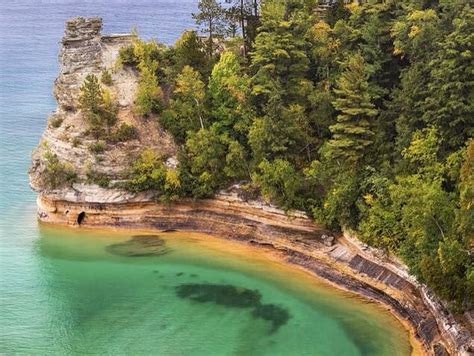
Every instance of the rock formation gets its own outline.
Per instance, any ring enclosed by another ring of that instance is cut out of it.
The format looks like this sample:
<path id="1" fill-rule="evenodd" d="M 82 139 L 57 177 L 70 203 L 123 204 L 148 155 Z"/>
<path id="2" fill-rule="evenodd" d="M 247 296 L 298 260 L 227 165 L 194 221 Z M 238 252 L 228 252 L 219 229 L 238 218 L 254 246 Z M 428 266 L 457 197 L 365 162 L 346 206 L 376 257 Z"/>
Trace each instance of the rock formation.
<path id="1" fill-rule="evenodd" d="M 118 52 L 121 47 L 131 44 L 133 36 L 128 34 L 101 35 L 102 21 L 99 17 L 86 18 L 78 17 L 67 21 L 59 57 L 60 71 L 54 86 L 54 94 L 58 104 L 57 109 L 52 113 L 37 149 L 33 152 L 30 172 L 30 185 L 38 192 L 59 198 L 69 199 L 73 196 L 80 196 L 84 199 L 100 199 L 95 192 L 95 186 L 87 183 L 87 174 L 93 172 L 106 178 L 113 184 L 123 179 L 124 172 L 144 147 L 151 148 L 165 157 L 173 157 L 177 151 L 173 139 L 157 125 L 156 119 L 152 116 L 145 120 L 137 118 L 133 113 L 134 99 L 138 81 L 138 74 L 134 69 L 117 65 Z M 84 115 L 78 108 L 78 99 L 80 95 L 80 88 L 88 74 L 95 74 L 99 79 L 103 70 L 108 70 L 112 76 L 112 85 L 106 86 L 118 108 L 116 128 L 122 123 L 132 124 L 138 132 L 137 138 L 126 142 L 115 143 L 105 142 L 103 152 L 92 152 L 91 147 L 98 141 L 89 134 Z M 43 174 L 45 170 L 45 155 L 46 151 L 56 155 L 60 163 L 70 167 L 78 177 L 72 187 L 62 187 L 58 189 L 52 189 L 45 184 Z M 104 190 L 107 201 L 127 201 L 134 198 L 124 190 Z"/>
<path id="2" fill-rule="evenodd" d="M 325 279 L 337 286 L 385 304 L 398 316 L 409 323 L 414 334 L 429 354 L 442 355 L 446 353 L 468 355 L 474 348 L 470 332 L 456 323 L 454 319 L 425 287 L 421 286 L 396 262 L 380 258 L 378 252 L 360 244 L 349 236 L 336 236 L 317 226 L 302 212 L 287 213 L 260 201 L 248 201 L 241 197 L 237 188 L 233 188 L 212 199 L 199 201 L 185 200 L 168 204 L 156 203 L 150 193 L 133 194 L 117 188 L 101 187 L 87 182 L 87 172 L 92 168 L 112 181 L 119 182 L 125 169 L 144 146 L 151 147 L 173 161 L 177 149 L 171 137 L 157 126 L 156 120 L 138 121 L 133 114 L 133 99 L 138 79 L 137 73 L 129 68 L 116 68 L 115 63 L 119 48 L 131 42 L 131 35 L 100 35 L 102 24 L 99 18 L 76 18 L 68 21 L 60 55 L 60 71 L 54 90 L 58 105 L 38 147 L 34 152 L 30 176 L 31 185 L 38 193 L 38 216 L 41 221 L 78 226 L 102 227 L 149 228 L 161 230 L 179 230 L 198 231 L 224 238 L 233 239 L 276 251 L 283 259 Z M 138 128 L 138 139 L 118 144 L 108 144 L 102 154 L 92 154 L 88 147 L 94 140 L 87 135 L 83 114 L 78 109 L 79 88 L 88 73 L 100 74 L 103 69 L 111 69 L 113 82 L 109 89 L 119 104 L 118 121 L 131 123 Z M 42 177 L 45 167 L 45 155 L 47 151 L 54 153 L 60 161 L 73 167 L 79 180 L 70 187 L 51 189 L 44 184 Z M 60 123 L 59 127 L 51 124 L 52 119 Z"/>

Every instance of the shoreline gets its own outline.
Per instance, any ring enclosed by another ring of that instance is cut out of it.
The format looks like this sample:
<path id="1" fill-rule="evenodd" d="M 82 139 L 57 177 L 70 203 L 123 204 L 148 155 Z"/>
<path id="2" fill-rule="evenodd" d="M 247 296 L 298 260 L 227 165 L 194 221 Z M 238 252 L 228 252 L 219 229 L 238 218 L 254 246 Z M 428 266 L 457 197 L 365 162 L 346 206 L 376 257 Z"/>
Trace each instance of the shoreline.
<path id="1" fill-rule="evenodd" d="M 422 289 L 398 272 L 397 266 L 367 257 L 367 253 L 350 244 L 345 238 L 339 237 L 334 241 L 325 240 L 330 232 L 315 225 L 306 217 L 298 212 L 289 216 L 283 211 L 259 202 L 245 202 L 234 194 L 228 192 L 213 199 L 198 201 L 185 200 L 170 204 L 161 204 L 150 201 L 113 203 L 98 203 L 65 200 L 38 195 L 38 220 L 56 225 L 80 226 L 87 228 L 110 228 L 124 230 L 142 230 L 166 232 L 171 230 L 201 233 L 220 239 L 238 242 L 278 254 L 283 262 L 303 270 L 340 289 L 345 290 L 381 304 L 388 308 L 398 319 L 404 321 L 411 337 L 419 343 L 425 354 L 442 355 L 443 353 L 469 355 L 461 348 L 470 343 L 465 334 L 453 334 L 464 337 L 459 339 L 453 338 L 449 331 L 441 328 L 446 324 L 443 310 L 432 310 L 426 303 Z"/>
<path id="2" fill-rule="evenodd" d="M 79 228 L 69 225 L 44 222 L 38 221 L 42 227 L 55 229 L 64 228 L 76 232 L 83 230 L 89 233 L 97 233 L 102 234 L 110 232 L 121 235 L 129 233 L 136 234 L 149 234 L 153 235 L 162 234 L 167 239 L 178 239 L 183 238 L 182 234 L 189 234 L 189 238 L 205 244 L 213 250 L 215 249 L 224 252 L 226 247 L 232 247 L 232 252 L 229 252 L 241 258 L 244 257 L 266 264 L 275 264 L 279 266 L 284 273 L 303 273 L 309 280 L 312 284 L 311 288 L 318 287 L 335 290 L 342 295 L 357 299 L 361 302 L 372 304 L 376 307 L 388 313 L 400 324 L 400 328 L 406 332 L 408 342 L 411 348 L 410 356 L 429 355 L 423 344 L 416 336 L 416 331 L 411 324 L 398 313 L 397 310 L 375 299 L 348 289 L 341 285 L 326 279 L 301 265 L 289 261 L 287 256 L 280 250 L 267 246 L 255 244 L 250 244 L 240 240 L 231 239 L 213 234 L 182 230 L 164 231 L 148 228 L 142 228 L 107 226 L 92 227 L 88 226 L 84 226 Z"/>

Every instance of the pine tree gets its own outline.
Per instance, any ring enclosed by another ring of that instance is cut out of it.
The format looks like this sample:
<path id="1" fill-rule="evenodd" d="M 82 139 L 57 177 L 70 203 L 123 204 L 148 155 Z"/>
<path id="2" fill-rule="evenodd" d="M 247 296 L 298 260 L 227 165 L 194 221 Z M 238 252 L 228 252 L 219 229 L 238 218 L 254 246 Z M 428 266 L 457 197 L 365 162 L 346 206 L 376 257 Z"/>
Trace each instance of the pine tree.
<path id="1" fill-rule="evenodd" d="M 346 70 L 342 74 L 337 82 L 337 86 L 335 90 L 336 98 L 333 103 L 335 109 L 339 111 L 337 118 L 337 123 L 329 127 L 333 136 L 329 143 L 329 153 L 332 158 L 341 159 L 348 163 L 356 163 L 361 160 L 374 140 L 373 123 L 374 118 L 378 113 L 371 101 L 368 91 L 368 77 L 365 71 L 365 64 L 364 60 L 360 54 L 356 54 L 349 59 Z"/>
<path id="2" fill-rule="evenodd" d="M 198 71 L 203 76 L 208 74 L 208 70 L 209 64 L 206 57 L 206 54 L 204 50 L 205 46 L 202 40 L 195 31 L 185 31 L 176 42 L 174 48 L 174 58 L 176 62 L 175 69 L 178 73 L 187 65 Z"/>
<path id="3" fill-rule="evenodd" d="M 200 0 L 198 4 L 198 8 L 199 12 L 192 15 L 195 20 L 197 24 L 202 26 L 202 31 L 208 34 L 208 54 L 209 58 L 213 58 L 215 49 L 214 38 L 217 36 L 223 36 L 225 32 L 224 19 L 225 12 L 221 5 L 215 0 Z"/>
<path id="4" fill-rule="evenodd" d="M 280 92 L 284 104 L 303 102 L 311 88 L 311 82 L 306 78 L 309 68 L 309 60 L 306 53 L 306 45 L 304 36 L 310 24 L 308 17 L 304 15 L 304 11 L 297 11 L 293 14 L 289 14 L 287 1 L 277 0 L 262 4 L 262 25 L 255 41 L 255 51 L 251 53 L 252 61 L 251 68 L 255 74 L 252 79 L 253 86 L 252 91 L 259 108 L 265 106 L 269 99 L 275 86 L 281 86 L 286 89 Z"/>

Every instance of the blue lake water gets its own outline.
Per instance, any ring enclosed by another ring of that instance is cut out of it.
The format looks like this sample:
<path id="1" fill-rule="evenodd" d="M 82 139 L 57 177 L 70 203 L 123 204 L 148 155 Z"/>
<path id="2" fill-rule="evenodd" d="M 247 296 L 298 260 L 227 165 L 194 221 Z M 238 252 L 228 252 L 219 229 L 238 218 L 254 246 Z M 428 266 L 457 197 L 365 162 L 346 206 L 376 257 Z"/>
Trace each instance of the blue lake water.
<path id="1" fill-rule="evenodd" d="M 55 106 L 51 88 L 58 71 L 57 55 L 66 19 L 75 16 L 100 15 L 104 20 L 104 33 L 127 32 L 136 24 L 141 37 L 156 37 L 161 42 L 172 43 L 184 29 L 195 27 L 190 15 L 196 8 L 196 0 L 114 1 L 20 1 L 0 2 L 0 354 L 58 355 L 81 354 L 117 354 L 224 355 L 228 354 L 309 355 L 407 355 L 411 351 L 406 330 L 383 308 L 314 282 L 300 273 L 290 271 L 270 261 L 265 261 L 241 251 L 225 251 L 226 247 L 184 235 L 163 237 L 166 247 L 166 255 L 132 258 L 122 251 L 135 246 L 129 243 L 132 233 L 97 232 L 40 227 L 36 221 L 35 194 L 29 189 L 27 174 L 31 151 L 36 145 L 45 126 L 47 116 Z M 185 288 L 197 288 L 208 300 L 198 302 L 177 292 Z M 245 308 L 235 302 L 235 292 L 239 300 L 247 293 L 262 298 Z"/>

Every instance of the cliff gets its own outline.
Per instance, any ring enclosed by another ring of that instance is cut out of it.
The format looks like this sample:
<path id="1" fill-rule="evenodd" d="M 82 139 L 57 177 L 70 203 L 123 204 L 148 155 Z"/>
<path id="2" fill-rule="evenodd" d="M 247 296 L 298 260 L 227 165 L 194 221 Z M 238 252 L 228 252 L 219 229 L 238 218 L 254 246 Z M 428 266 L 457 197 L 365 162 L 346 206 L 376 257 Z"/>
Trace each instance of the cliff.
<path id="1" fill-rule="evenodd" d="M 75 18 L 67 22 L 60 55 L 60 71 L 54 91 L 58 106 L 53 114 L 37 148 L 34 152 L 30 175 L 31 186 L 38 192 L 38 217 L 43 222 L 91 227 L 150 228 L 162 231 L 169 230 L 197 231 L 254 245 L 257 248 L 273 249 L 283 259 L 316 275 L 343 289 L 349 290 L 386 305 L 399 317 L 408 322 L 415 336 L 429 354 L 442 355 L 446 353 L 468 355 L 474 348 L 470 332 L 458 324 L 429 291 L 408 274 L 403 265 L 384 257 L 377 251 L 362 245 L 348 235 L 335 237 L 328 231 L 315 225 L 303 212 L 288 213 L 260 201 L 248 201 L 241 197 L 236 187 L 223 192 L 213 199 L 195 201 L 186 199 L 168 204 L 157 203 L 149 193 L 134 194 L 118 188 L 102 187 L 90 182 L 88 175 L 91 169 L 105 176 L 112 182 L 120 182 L 126 170 L 144 147 L 151 147 L 172 162 L 176 154 L 176 147 L 171 137 L 159 127 L 153 117 L 145 121 L 135 118 L 132 108 L 139 75 L 132 69 L 115 66 L 116 58 L 120 48 L 131 43 L 131 35 L 100 35 L 102 24 L 99 18 Z M 83 80 L 90 72 L 99 76 L 104 69 L 111 70 L 113 80 L 109 90 L 118 103 L 118 123 L 132 123 L 138 130 L 137 139 L 119 143 L 108 143 L 102 153 L 92 153 L 90 147 L 95 141 L 87 132 L 83 114 L 78 108 L 77 100 Z M 74 170 L 77 175 L 74 184 L 52 189 L 45 183 L 44 174 L 47 164 L 47 152 L 54 154 L 60 162 Z"/>
<path id="2" fill-rule="evenodd" d="M 71 196 L 92 194 L 90 199 L 95 199 L 89 183 L 91 173 L 106 179 L 111 185 L 122 180 L 126 169 L 145 146 L 159 152 L 164 157 L 172 158 L 176 153 L 176 147 L 170 135 L 159 128 L 153 115 L 145 120 L 137 118 L 133 112 L 135 94 L 139 76 L 135 69 L 117 64 L 117 56 L 120 48 L 132 43 L 133 36 L 129 34 L 101 35 L 102 21 L 99 17 L 86 18 L 78 17 L 67 21 L 59 57 L 60 71 L 54 85 L 54 95 L 58 104 L 56 110 L 52 113 L 38 146 L 32 154 L 32 164 L 30 170 L 30 185 L 35 191 L 68 200 Z M 78 108 L 78 99 L 80 95 L 80 88 L 88 74 L 93 74 L 100 78 L 105 69 L 112 75 L 112 83 L 106 87 L 117 106 L 117 121 L 114 125 L 115 129 L 124 123 L 134 126 L 137 133 L 135 138 L 124 142 L 103 141 L 104 147 L 98 152 L 92 148 L 98 141 L 89 132 L 83 113 Z M 50 187 L 45 180 L 46 160 L 46 152 L 56 156 L 59 164 L 71 170 L 76 176 L 73 186 Z M 116 190 L 109 198 L 113 201 L 126 201 L 134 197 L 125 191 Z"/>

